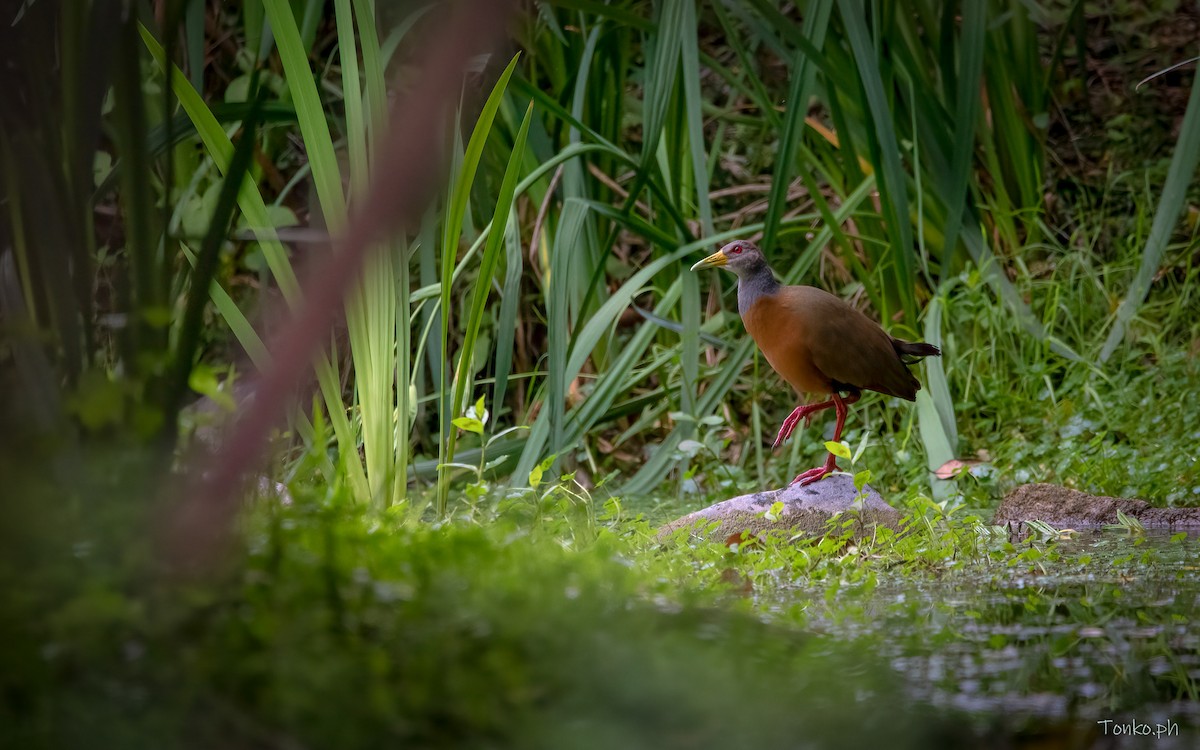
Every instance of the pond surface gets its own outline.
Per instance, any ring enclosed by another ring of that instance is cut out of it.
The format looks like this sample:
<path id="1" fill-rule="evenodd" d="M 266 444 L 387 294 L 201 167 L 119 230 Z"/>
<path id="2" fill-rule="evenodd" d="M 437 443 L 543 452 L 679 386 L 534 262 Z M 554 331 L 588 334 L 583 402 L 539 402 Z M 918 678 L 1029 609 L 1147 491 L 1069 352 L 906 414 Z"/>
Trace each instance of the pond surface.
<path id="1" fill-rule="evenodd" d="M 1139 535 L 1110 530 L 1081 532 L 1053 545 L 1014 543 L 1018 554 L 999 564 L 958 565 L 903 575 L 881 573 L 874 585 L 834 587 L 802 578 L 762 595 L 769 611 L 803 607 L 810 629 L 856 642 L 893 665 L 918 697 L 938 706 L 961 710 L 1005 735 L 1070 736 L 1062 746 L 1200 748 L 1200 626 L 1195 615 L 1200 598 L 1200 539 L 1193 535 L 1149 531 Z"/>

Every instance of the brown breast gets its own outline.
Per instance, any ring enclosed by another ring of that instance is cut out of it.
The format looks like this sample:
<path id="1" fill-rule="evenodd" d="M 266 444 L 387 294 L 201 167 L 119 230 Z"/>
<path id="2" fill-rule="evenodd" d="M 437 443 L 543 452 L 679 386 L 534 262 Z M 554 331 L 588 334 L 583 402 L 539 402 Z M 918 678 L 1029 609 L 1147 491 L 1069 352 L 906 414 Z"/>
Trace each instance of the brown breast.
<path id="1" fill-rule="evenodd" d="M 833 388 L 831 379 L 816 367 L 806 331 L 807 316 L 798 316 L 786 302 L 785 288 L 775 295 L 761 297 L 743 317 L 744 326 L 774 370 L 799 393 L 831 393 Z"/>

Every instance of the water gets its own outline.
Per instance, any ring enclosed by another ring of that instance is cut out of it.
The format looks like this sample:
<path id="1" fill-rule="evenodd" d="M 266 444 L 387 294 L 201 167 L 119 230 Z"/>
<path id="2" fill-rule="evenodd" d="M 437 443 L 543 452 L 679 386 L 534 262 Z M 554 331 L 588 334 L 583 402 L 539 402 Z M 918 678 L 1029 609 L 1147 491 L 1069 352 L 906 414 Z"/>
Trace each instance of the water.
<path id="1" fill-rule="evenodd" d="M 1144 747 L 1149 740 L 1157 748 L 1200 748 L 1200 625 L 1194 616 L 1200 599 L 1200 539 L 1152 531 L 1136 536 L 1117 531 L 1085 532 L 1045 549 L 1053 551 L 1011 564 L 956 565 L 905 575 L 881 574 L 875 589 L 847 587 L 830 596 L 828 588 L 801 579 L 765 595 L 767 608 L 779 611 L 802 602 L 810 629 L 857 643 L 888 662 L 916 696 L 937 706 L 964 711 L 985 727 L 1049 737 L 1068 729 L 1083 747 Z"/>

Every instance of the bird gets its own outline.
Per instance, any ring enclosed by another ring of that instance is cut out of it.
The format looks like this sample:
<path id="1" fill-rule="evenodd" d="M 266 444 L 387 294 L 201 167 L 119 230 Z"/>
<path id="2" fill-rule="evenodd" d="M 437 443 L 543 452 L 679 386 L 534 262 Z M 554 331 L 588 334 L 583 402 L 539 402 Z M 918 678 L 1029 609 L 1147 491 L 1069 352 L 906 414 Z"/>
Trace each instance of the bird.
<path id="1" fill-rule="evenodd" d="M 938 347 L 928 343 L 903 341 L 890 336 L 880 325 L 837 296 L 816 287 L 780 284 L 760 248 L 748 240 L 735 240 L 692 266 L 692 272 L 707 268 L 724 268 L 738 276 L 737 296 L 738 310 L 745 328 L 774 370 L 801 396 L 801 402 L 784 421 L 777 434 L 773 450 L 789 438 L 802 418 L 809 425 L 814 414 L 832 408 L 837 412 L 833 440 L 840 441 L 849 406 L 859 400 L 864 389 L 913 401 L 921 384 L 908 368 L 925 357 L 942 355 Z M 830 453 L 824 464 L 804 472 L 791 481 L 805 486 L 838 471 L 835 454 Z M 826 394 L 829 400 L 805 404 L 804 394 Z"/>

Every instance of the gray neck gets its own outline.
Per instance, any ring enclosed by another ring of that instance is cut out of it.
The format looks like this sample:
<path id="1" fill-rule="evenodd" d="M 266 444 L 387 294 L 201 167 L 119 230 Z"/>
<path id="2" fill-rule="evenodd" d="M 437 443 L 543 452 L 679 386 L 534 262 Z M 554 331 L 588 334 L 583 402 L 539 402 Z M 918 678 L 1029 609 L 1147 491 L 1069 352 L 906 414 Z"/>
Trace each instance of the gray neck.
<path id="1" fill-rule="evenodd" d="M 751 269 L 747 269 L 744 274 L 739 274 L 738 287 L 738 311 L 741 316 L 745 316 L 752 307 L 761 297 L 771 295 L 777 292 L 780 286 L 769 266 L 764 263 Z"/>

